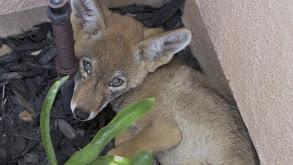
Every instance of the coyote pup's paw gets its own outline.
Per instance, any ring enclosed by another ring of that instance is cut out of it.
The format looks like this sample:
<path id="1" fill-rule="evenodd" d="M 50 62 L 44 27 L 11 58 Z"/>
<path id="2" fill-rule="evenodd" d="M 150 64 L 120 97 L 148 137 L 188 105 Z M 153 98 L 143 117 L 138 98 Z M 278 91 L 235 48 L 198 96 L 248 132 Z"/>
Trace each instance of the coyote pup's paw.
<path id="1" fill-rule="evenodd" d="M 122 152 L 118 150 L 120 149 L 115 148 L 111 150 L 106 154 L 109 155 L 114 155 L 124 157 L 133 157 L 137 154 L 133 154 L 133 155 L 133 156 L 129 156 L 127 155 L 132 155 L 132 154 L 129 154 L 128 152 L 124 153 L 120 153 Z M 156 160 L 154 160 L 152 164 L 153 165 L 160 165 L 160 163 Z"/>
<path id="2" fill-rule="evenodd" d="M 130 130 L 128 129 L 124 131 L 122 133 L 116 137 L 114 141 L 115 147 L 117 147 L 124 142 L 128 140 L 132 137 L 133 137 L 133 136 Z"/>
<path id="3" fill-rule="evenodd" d="M 129 157 L 133 157 L 137 154 L 136 153 L 132 153 L 131 150 L 132 149 L 124 149 L 120 147 L 116 148 L 114 148 L 107 153 L 107 155 L 114 155 L 123 157 L 127 157 L 131 158 Z"/>

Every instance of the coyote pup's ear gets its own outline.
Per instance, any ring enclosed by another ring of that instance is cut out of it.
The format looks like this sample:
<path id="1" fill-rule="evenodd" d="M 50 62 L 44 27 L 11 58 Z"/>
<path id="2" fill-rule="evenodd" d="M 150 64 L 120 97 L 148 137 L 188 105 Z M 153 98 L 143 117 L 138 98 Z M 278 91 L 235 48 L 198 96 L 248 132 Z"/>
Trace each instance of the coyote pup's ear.
<path id="1" fill-rule="evenodd" d="M 78 26 L 79 26 L 80 30 L 81 30 L 92 35 L 98 34 L 98 32 L 103 30 L 104 28 L 105 30 L 105 23 L 102 14 L 101 9 L 100 9 L 98 4 L 97 4 L 96 0 L 71 0 L 71 6 L 74 13 L 72 23 Z"/>
<path id="2" fill-rule="evenodd" d="M 170 56 L 170 60 L 173 55 L 174 54 L 178 52 L 184 48 L 190 43 L 192 35 L 190 30 L 183 28 L 182 29 L 174 30 L 175 31 L 166 32 L 154 37 L 152 37 L 140 43 L 139 42 L 140 59 L 144 60 L 148 60 L 152 61 L 156 59 L 160 59 L 162 57 Z"/>

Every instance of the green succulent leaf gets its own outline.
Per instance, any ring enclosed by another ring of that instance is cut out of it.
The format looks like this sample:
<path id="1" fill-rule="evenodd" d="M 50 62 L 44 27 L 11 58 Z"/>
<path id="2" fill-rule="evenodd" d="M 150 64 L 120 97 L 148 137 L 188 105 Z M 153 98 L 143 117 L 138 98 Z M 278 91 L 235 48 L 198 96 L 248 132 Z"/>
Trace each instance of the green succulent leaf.
<path id="1" fill-rule="evenodd" d="M 110 155 L 102 156 L 95 159 L 95 160 L 88 164 L 86 165 L 152 165 L 153 160 L 153 156 L 152 153 L 145 151 L 143 151 L 141 152 L 133 158 L 126 158 L 118 156 Z"/>
<path id="2" fill-rule="evenodd" d="M 41 137 L 43 142 L 48 159 L 48 160 L 51 165 L 57 165 L 56 155 L 55 154 L 51 139 L 50 134 L 50 112 L 55 99 L 57 93 L 60 87 L 69 77 L 70 76 L 65 76 L 60 80 L 56 81 L 50 89 L 43 104 L 41 113 L 40 122 Z"/>
<path id="3" fill-rule="evenodd" d="M 133 159 L 130 163 L 130 165 L 152 165 L 153 161 L 153 156 L 151 152 L 145 151 L 143 151 L 141 152 L 133 158 Z"/>
<path id="4" fill-rule="evenodd" d="M 107 156 L 103 156 L 99 157 L 93 161 L 87 164 L 88 165 L 129 165 L 132 159 L 130 158 L 126 158 L 118 156 L 112 155 L 105 155 Z"/>

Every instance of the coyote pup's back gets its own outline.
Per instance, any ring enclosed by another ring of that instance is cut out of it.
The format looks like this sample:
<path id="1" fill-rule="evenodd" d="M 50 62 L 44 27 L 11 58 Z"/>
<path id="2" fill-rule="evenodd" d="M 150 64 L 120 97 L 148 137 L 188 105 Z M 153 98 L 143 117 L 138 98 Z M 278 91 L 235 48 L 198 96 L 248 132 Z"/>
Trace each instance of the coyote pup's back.
<path id="1" fill-rule="evenodd" d="M 238 111 L 233 109 L 228 103 L 217 94 L 215 88 L 210 84 L 205 75 L 191 69 L 178 59 L 172 57 L 176 53 L 188 45 L 191 39 L 191 32 L 184 28 L 164 33 L 161 29 L 145 29 L 140 23 L 129 17 L 112 13 L 92 0 L 71 0 L 73 10 L 72 19 L 76 42 L 75 47 L 76 55 L 79 59 L 80 67 L 75 77 L 76 84 L 71 106 L 74 116 L 82 120 L 89 120 L 96 116 L 108 103 L 112 104 L 114 110 L 118 112 L 127 105 L 142 98 L 156 97 L 156 104 L 154 109 L 115 139 L 115 148 L 108 153 L 128 157 L 133 156 L 143 150 L 152 151 L 159 162 L 164 165 L 175 164 L 173 165 L 222 164 L 257 164 L 254 149 Z"/>

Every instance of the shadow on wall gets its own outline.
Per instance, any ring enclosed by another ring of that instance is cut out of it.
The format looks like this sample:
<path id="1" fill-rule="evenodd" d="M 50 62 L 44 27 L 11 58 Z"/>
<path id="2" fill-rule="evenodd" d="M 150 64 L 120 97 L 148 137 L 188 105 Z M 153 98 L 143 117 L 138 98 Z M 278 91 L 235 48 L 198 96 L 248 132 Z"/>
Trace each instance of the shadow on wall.
<path id="1" fill-rule="evenodd" d="M 186 0 L 184 8 L 182 20 L 184 25 L 192 31 L 193 37 L 191 42 L 190 47 L 194 56 L 198 59 L 203 71 L 217 87 L 219 93 L 227 100 L 235 104 L 227 79 L 226 79 L 219 61 L 217 58 L 217 54 L 215 50 L 212 42 L 208 33 L 207 28 L 201 16 L 199 9 L 194 0 Z"/>

